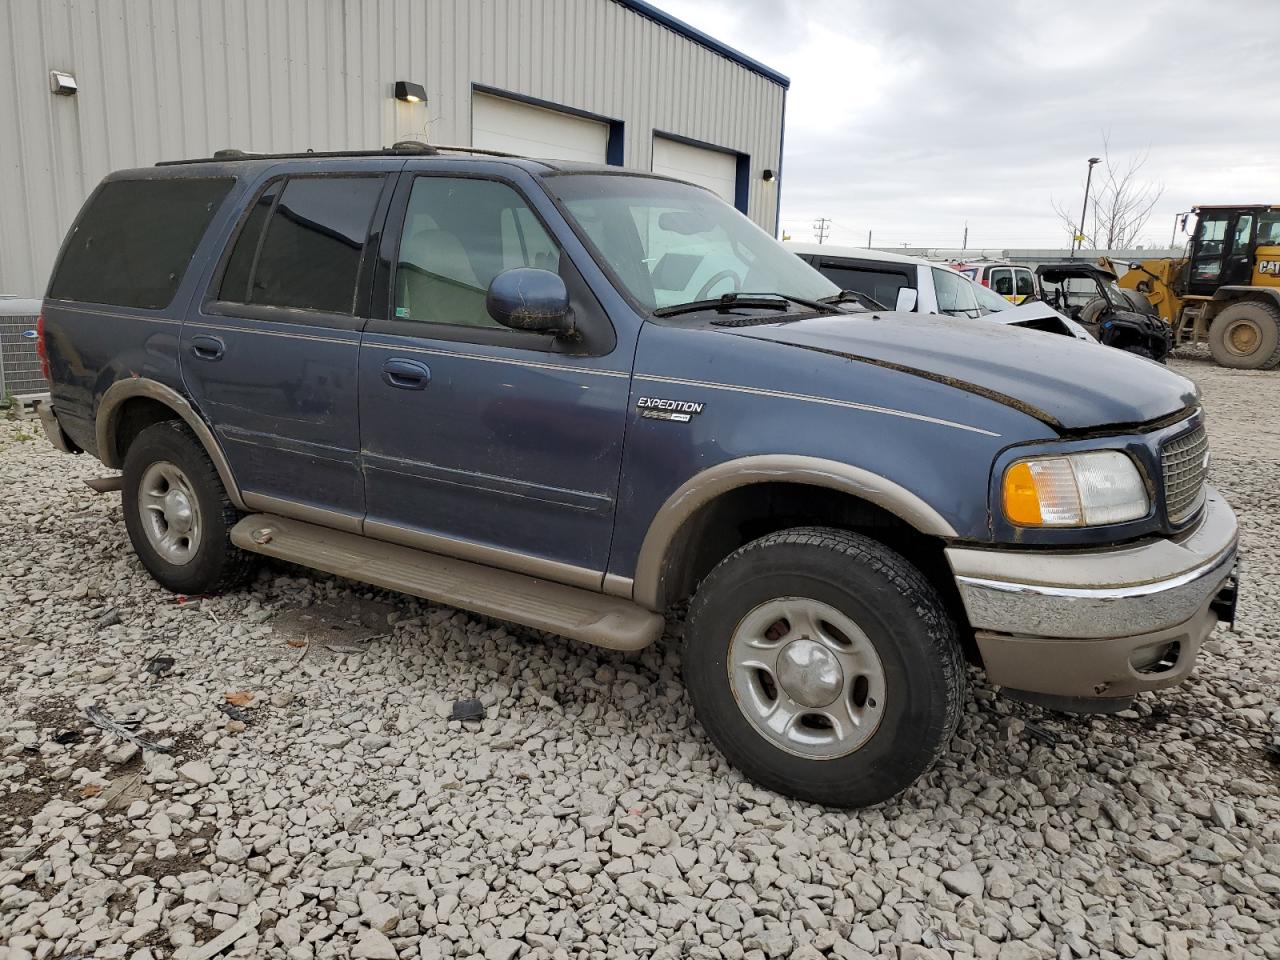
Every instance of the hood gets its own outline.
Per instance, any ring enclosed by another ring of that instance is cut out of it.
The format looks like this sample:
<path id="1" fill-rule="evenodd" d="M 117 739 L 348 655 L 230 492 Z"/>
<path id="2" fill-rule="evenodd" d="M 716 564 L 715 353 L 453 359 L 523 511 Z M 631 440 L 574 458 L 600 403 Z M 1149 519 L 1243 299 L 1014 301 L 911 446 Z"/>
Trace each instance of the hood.
<path id="1" fill-rule="evenodd" d="M 817 317 L 785 323 L 722 329 L 725 333 L 813 350 L 903 371 L 1002 402 L 1062 431 L 1075 432 L 1161 420 L 1199 403 L 1192 382 L 1162 366 L 1120 350 L 1062 336 L 993 323 L 990 318 L 975 320 L 909 313 L 879 312 Z"/>
<path id="2" fill-rule="evenodd" d="M 1020 305 L 985 315 L 982 319 L 989 322 L 1032 329 L 1067 336 L 1086 341 L 1096 343 L 1096 338 L 1077 322 L 1063 315 L 1042 301 L 1036 300 L 1029 300 Z"/>

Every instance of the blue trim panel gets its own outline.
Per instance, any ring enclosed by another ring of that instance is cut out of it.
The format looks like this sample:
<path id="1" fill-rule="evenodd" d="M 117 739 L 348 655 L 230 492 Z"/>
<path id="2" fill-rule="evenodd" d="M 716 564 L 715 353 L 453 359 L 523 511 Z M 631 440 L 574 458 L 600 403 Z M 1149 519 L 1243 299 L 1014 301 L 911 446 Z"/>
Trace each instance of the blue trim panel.
<path id="1" fill-rule="evenodd" d="M 727 45 L 643 0 L 614 0 L 620 5 L 638 14 L 654 21 L 714 52 L 781 86 L 784 90 L 789 88 L 790 82 L 789 78 L 741 52 Z"/>
<path id="2" fill-rule="evenodd" d="M 784 90 L 780 128 L 780 138 L 777 165 L 775 169 L 775 178 L 773 182 L 775 199 L 775 239 L 781 240 L 780 220 L 781 202 L 780 198 L 783 172 L 783 162 L 785 142 L 785 130 L 787 99 L 787 94 Z"/>
<path id="3" fill-rule="evenodd" d="M 606 153 L 606 161 L 607 165 L 625 166 L 624 153 L 624 122 L 619 120 L 610 120 Z"/>
<path id="4" fill-rule="evenodd" d="M 751 163 L 749 155 L 739 153 L 736 157 L 735 196 L 734 206 L 745 215 L 748 214 Z"/>

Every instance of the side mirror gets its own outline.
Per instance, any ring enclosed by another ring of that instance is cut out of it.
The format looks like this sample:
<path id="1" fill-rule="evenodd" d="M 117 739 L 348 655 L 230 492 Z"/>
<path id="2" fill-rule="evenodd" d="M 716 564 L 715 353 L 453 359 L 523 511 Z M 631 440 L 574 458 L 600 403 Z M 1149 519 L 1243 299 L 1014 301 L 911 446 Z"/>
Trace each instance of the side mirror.
<path id="1" fill-rule="evenodd" d="M 894 311 L 903 312 L 910 312 L 915 310 L 918 302 L 918 295 L 916 290 L 908 287 L 903 287 L 898 290 Z"/>
<path id="2" fill-rule="evenodd" d="M 518 330 L 551 333 L 557 336 L 563 336 L 573 333 L 575 328 L 571 312 L 567 288 L 559 275 L 547 270 L 522 267 L 503 271 L 493 279 L 486 294 L 486 309 L 493 319 L 504 326 Z"/>
<path id="3" fill-rule="evenodd" d="M 1131 261 L 1128 265 L 1130 269 L 1138 270 L 1142 268 L 1142 264 L 1137 261 Z"/>

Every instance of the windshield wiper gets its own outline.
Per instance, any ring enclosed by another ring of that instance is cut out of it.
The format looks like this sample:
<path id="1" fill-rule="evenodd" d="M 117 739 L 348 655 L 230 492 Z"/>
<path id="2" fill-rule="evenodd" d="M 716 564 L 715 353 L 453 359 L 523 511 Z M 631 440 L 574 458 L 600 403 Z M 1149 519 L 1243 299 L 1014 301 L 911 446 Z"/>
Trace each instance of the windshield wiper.
<path id="1" fill-rule="evenodd" d="M 824 298 L 820 302 L 833 305 L 844 303 L 854 303 L 871 310 L 890 310 L 886 305 L 861 292 L 852 290 L 841 290 L 838 294 Z"/>
<path id="2" fill-rule="evenodd" d="M 667 317 L 688 313 L 712 310 L 723 313 L 740 308 L 774 309 L 786 312 L 792 302 L 823 314 L 842 313 L 831 304 L 776 292 L 755 293 L 731 292 L 714 299 L 699 300 L 660 308 L 653 311 L 653 315 L 659 317 Z"/>

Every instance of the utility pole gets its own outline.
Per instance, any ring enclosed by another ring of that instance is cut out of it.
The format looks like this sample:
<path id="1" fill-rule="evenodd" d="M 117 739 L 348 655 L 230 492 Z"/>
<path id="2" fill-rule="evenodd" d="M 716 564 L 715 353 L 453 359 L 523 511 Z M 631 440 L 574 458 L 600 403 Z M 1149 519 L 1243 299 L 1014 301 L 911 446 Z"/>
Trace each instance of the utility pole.
<path id="1" fill-rule="evenodd" d="M 829 234 L 829 228 L 830 222 L 829 218 L 821 217 L 814 221 L 814 226 L 815 235 L 819 244 L 823 243 Z"/>
<path id="2" fill-rule="evenodd" d="M 872 230 L 869 229 L 868 234 L 867 249 L 871 249 L 872 241 Z"/>
<path id="3" fill-rule="evenodd" d="M 967 250 L 967 241 L 969 229 L 966 221 L 964 225 L 964 231 L 962 245 L 962 250 Z"/>
<path id="4" fill-rule="evenodd" d="M 1084 238 L 1084 227 L 1090 191 L 1092 170 L 1097 163 L 1101 162 L 1101 158 L 1088 158 L 1088 169 L 1081 218 L 1077 235 L 1073 240 L 1071 259 L 1074 259 L 1077 246 L 1082 249 Z"/>

